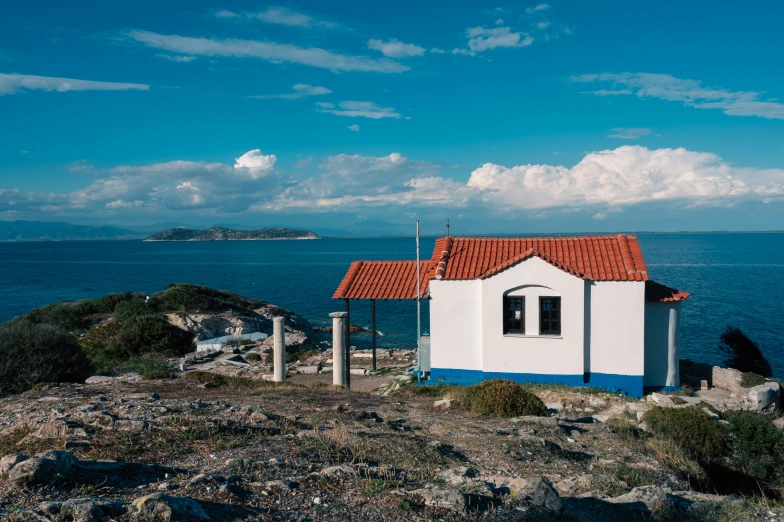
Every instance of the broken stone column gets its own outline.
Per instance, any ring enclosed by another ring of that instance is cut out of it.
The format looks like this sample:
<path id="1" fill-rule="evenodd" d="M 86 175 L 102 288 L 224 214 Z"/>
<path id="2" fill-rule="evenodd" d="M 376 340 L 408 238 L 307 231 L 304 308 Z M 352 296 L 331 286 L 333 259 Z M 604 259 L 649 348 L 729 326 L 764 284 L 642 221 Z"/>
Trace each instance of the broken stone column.
<path id="1" fill-rule="evenodd" d="M 346 363 L 345 328 L 344 321 L 348 314 L 347 312 L 335 312 L 329 314 L 333 321 L 333 385 L 346 386 Z"/>
<path id="2" fill-rule="evenodd" d="M 282 382 L 286 380 L 286 363 L 285 344 L 284 321 L 284 317 L 280 316 L 273 317 L 273 332 L 274 376 L 273 380 L 276 382 Z"/>

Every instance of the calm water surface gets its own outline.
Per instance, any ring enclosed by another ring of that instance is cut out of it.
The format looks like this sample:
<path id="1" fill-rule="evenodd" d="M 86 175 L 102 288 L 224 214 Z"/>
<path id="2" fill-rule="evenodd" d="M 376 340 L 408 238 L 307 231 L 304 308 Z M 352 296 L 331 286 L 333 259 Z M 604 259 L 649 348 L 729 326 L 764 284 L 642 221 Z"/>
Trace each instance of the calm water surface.
<path id="1" fill-rule="evenodd" d="M 343 310 L 344 303 L 330 298 L 353 259 L 414 259 L 415 240 L 403 238 L 328 238 L 316 241 L 263 241 L 148 243 L 136 241 L 0 243 L 0 271 L 5 285 L 0 286 L 0 322 L 25 313 L 30 309 L 59 301 L 101 297 L 108 293 L 131 290 L 152 293 L 173 282 L 184 282 L 224 289 L 270 302 L 305 316 L 315 324 L 329 324 L 328 312 Z M 692 292 L 682 309 L 682 356 L 715 364 L 722 359 L 717 352 L 718 338 L 726 323 L 740 327 L 757 342 L 771 362 L 778 378 L 784 377 L 784 281 L 784 234 L 641 234 L 639 238 L 652 280 Z M 385 335 L 379 339 L 380 346 L 407 347 L 415 346 L 416 308 L 414 301 L 377 302 L 377 327 Z M 370 325 L 369 303 L 353 301 L 351 307 L 352 323 Z M 422 258 L 429 258 L 434 245 L 434 238 L 422 238 Z M 352 336 L 352 345 L 369 346 L 368 336 Z M 427 303 L 423 303 L 423 332 L 428 331 Z"/>

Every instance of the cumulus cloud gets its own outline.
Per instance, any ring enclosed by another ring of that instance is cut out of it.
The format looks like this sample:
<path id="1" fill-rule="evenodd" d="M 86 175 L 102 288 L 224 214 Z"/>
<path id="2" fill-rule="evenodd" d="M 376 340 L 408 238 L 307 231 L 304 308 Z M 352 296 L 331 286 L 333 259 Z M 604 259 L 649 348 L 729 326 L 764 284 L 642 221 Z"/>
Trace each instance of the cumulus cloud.
<path id="1" fill-rule="evenodd" d="M 215 39 L 174 35 L 164 35 L 148 31 L 137 30 L 127 33 L 130 38 L 151 48 L 189 56 L 200 56 L 262 59 L 274 63 L 293 63 L 337 71 L 357 71 L 391 73 L 405 72 L 409 67 L 389 59 L 375 59 L 362 56 L 346 55 L 315 47 L 303 47 L 291 44 L 284 44 L 273 42 L 237 39 Z"/>
<path id="2" fill-rule="evenodd" d="M 784 119 L 784 104 L 774 99 L 762 99 L 762 93 L 751 91 L 732 91 L 720 88 L 706 87 L 698 80 L 680 79 L 667 74 L 639 73 L 616 73 L 587 74 L 570 77 L 571 82 L 584 83 L 602 83 L 611 84 L 614 88 L 594 90 L 590 93 L 601 96 L 620 95 L 635 95 L 640 98 L 652 97 L 669 101 L 678 101 L 688 106 L 700 109 L 720 109 L 727 115 L 740 116 L 754 116 L 769 119 Z"/>
<path id="3" fill-rule="evenodd" d="M 317 103 L 318 111 L 335 115 L 349 117 L 360 117 L 374 119 L 390 118 L 399 119 L 404 117 L 392 108 L 379 106 L 372 102 L 366 101 L 344 101 L 338 103 L 337 108 L 334 104 L 321 102 Z"/>
<path id="4" fill-rule="evenodd" d="M 411 159 L 397 152 L 384 156 L 338 154 L 322 159 L 314 175 L 286 174 L 275 167 L 277 158 L 255 149 L 237 158 L 235 164 L 179 161 L 140 166 L 120 166 L 107 170 L 97 170 L 85 187 L 66 194 L 0 189 L 0 212 L 97 215 L 117 213 L 189 210 L 216 215 L 237 212 L 322 212 L 375 209 L 401 213 L 404 208 L 458 209 L 487 217 L 526 211 L 540 218 L 579 211 L 600 220 L 637 205 L 657 203 L 683 209 L 701 206 L 731 206 L 745 202 L 784 202 L 784 169 L 756 169 L 733 166 L 714 154 L 678 148 L 649 149 L 641 146 L 626 146 L 589 153 L 574 166 L 525 164 L 508 166 L 488 162 L 471 171 L 466 182 L 443 175 L 445 165 Z"/>
<path id="5" fill-rule="evenodd" d="M 264 99 L 283 99 L 292 100 L 306 97 L 323 95 L 332 93 L 332 91 L 324 87 L 307 85 L 309 84 L 299 84 L 293 86 L 294 92 L 290 93 L 270 95 L 261 95 L 249 96 L 249 98 Z"/>
<path id="6" fill-rule="evenodd" d="M 619 128 L 610 129 L 614 132 L 608 135 L 609 138 L 634 140 L 651 134 L 651 130 L 647 128 Z"/>
<path id="7" fill-rule="evenodd" d="M 426 51 L 426 49 L 417 45 L 405 43 L 393 38 L 385 42 L 378 39 L 372 39 L 368 41 L 368 48 L 381 52 L 384 56 L 392 58 L 401 58 L 415 56 L 422 56 Z"/>
<path id="8" fill-rule="evenodd" d="M 474 27 L 467 30 L 468 42 L 469 49 L 474 52 L 480 52 L 495 49 L 500 47 L 505 48 L 523 47 L 531 45 L 534 41 L 533 37 L 521 32 L 512 32 L 509 26 L 492 28 Z"/>
<path id="9" fill-rule="evenodd" d="M 259 149 L 255 149 L 247 152 L 235 160 L 234 168 L 241 172 L 245 172 L 252 179 L 257 179 L 264 175 L 273 168 L 277 160 L 276 155 L 263 155 Z"/>
<path id="10" fill-rule="evenodd" d="M 76 79 L 30 75 L 0 73 L 0 96 L 15 94 L 24 90 L 37 90 L 55 92 L 88 91 L 100 91 L 149 90 L 149 85 L 143 84 L 96 81 Z"/>

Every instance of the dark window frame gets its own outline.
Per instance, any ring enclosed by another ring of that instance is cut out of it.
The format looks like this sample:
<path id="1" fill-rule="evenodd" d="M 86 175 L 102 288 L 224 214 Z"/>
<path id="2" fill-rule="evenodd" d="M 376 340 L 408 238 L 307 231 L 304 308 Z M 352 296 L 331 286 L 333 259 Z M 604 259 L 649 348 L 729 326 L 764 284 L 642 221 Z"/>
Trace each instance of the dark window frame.
<path id="1" fill-rule="evenodd" d="M 560 336 L 562 331 L 561 300 L 561 296 L 539 296 L 539 335 L 544 336 Z M 545 310 L 543 308 L 545 300 L 551 300 L 556 303 L 556 307 Z M 552 328 L 553 321 L 557 324 L 557 328 Z M 548 327 L 544 328 L 545 323 L 547 323 Z M 547 313 L 547 318 L 545 318 L 545 313 Z"/>
<path id="2" fill-rule="evenodd" d="M 525 296 L 509 296 L 505 295 L 503 298 L 503 335 L 525 335 Z M 520 306 L 521 316 L 519 320 L 519 329 L 511 328 L 512 324 L 515 320 L 510 317 L 510 313 L 517 309 L 510 306 L 513 300 L 520 301 Z"/>

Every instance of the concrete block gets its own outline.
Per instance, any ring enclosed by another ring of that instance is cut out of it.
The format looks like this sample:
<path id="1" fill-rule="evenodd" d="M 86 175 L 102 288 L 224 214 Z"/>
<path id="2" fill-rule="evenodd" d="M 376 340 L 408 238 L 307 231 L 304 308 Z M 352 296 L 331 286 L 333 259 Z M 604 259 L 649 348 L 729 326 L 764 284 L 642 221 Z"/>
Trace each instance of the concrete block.
<path id="1" fill-rule="evenodd" d="M 709 388 L 708 381 L 706 380 L 701 380 L 700 383 L 700 389 L 703 390 L 708 390 Z"/>
<path id="2" fill-rule="evenodd" d="M 367 369 L 361 368 L 352 368 L 349 370 L 351 375 L 358 375 L 363 376 L 367 374 Z"/>
<path id="3" fill-rule="evenodd" d="M 778 383 L 774 382 L 767 382 L 767 383 L 751 388 L 748 394 L 749 399 L 754 410 L 759 411 L 771 411 L 777 409 L 780 403 L 780 388 Z"/>
<path id="4" fill-rule="evenodd" d="M 713 386 L 730 391 L 737 394 L 741 393 L 742 372 L 729 368 L 721 368 L 715 365 L 712 370 L 712 378 Z"/>

